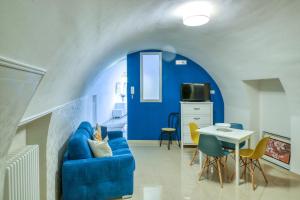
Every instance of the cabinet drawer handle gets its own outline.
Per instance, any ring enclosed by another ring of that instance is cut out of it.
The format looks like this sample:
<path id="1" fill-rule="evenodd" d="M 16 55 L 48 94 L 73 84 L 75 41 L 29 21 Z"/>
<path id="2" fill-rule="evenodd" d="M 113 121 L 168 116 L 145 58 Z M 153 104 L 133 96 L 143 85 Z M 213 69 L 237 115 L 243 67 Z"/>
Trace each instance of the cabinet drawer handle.
<path id="1" fill-rule="evenodd" d="M 194 108 L 194 110 L 200 110 L 200 108 Z"/>
<path id="2" fill-rule="evenodd" d="M 199 120 L 201 118 L 199 117 L 195 117 L 194 120 Z"/>

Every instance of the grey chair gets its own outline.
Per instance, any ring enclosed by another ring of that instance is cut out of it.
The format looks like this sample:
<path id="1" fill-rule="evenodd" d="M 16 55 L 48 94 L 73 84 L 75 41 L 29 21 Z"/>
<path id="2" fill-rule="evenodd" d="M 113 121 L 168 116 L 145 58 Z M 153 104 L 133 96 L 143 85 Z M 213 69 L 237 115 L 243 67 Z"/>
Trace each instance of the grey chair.
<path id="1" fill-rule="evenodd" d="M 206 154 L 206 158 L 203 166 L 202 167 L 199 177 L 199 182 L 201 178 L 204 170 L 206 170 L 208 176 L 209 168 L 212 164 L 218 171 L 219 179 L 221 186 L 222 189 L 223 187 L 223 180 L 222 176 L 221 167 L 227 168 L 226 163 L 222 163 L 222 158 L 226 157 L 229 153 L 228 151 L 223 149 L 221 142 L 214 136 L 213 135 L 201 134 L 200 136 L 201 140 L 199 140 L 199 141 L 198 147 L 202 153 Z"/>
<path id="2" fill-rule="evenodd" d="M 228 150 L 235 150 L 235 144 L 223 141 L 222 142 L 223 149 L 224 148 Z M 230 128 L 238 129 L 243 130 L 243 125 L 239 123 L 230 123 Z M 240 149 L 245 146 L 245 142 L 241 142 L 239 146 Z"/>

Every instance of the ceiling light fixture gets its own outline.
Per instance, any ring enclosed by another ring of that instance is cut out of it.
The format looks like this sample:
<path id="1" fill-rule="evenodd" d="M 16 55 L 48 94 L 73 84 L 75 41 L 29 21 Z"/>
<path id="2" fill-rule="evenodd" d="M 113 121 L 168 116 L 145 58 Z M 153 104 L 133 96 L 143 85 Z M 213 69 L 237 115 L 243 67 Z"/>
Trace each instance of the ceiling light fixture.
<path id="1" fill-rule="evenodd" d="M 192 1 L 181 6 L 177 11 L 181 15 L 183 20 L 183 24 L 187 26 L 200 26 L 205 24 L 209 22 L 213 7 L 211 3 L 206 1 Z"/>
<path id="2" fill-rule="evenodd" d="M 204 15 L 191 15 L 189 16 L 183 16 L 183 24 L 187 26 L 200 26 L 205 24 L 209 22 L 209 20 L 210 20 L 208 16 Z"/>

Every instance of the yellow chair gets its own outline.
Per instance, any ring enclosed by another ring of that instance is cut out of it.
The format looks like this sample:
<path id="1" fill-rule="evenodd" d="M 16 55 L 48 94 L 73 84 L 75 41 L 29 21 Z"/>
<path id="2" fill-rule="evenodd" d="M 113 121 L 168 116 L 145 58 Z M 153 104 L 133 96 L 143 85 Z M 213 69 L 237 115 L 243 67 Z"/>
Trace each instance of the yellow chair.
<path id="1" fill-rule="evenodd" d="M 197 146 L 193 155 L 193 157 L 191 161 L 190 165 L 193 165 L 193 163 L 198 153 L 198 144 L 200 135 L 199 132 L 195 131 L 200 128 L 198 126 L 196 123 L 192 122 L 190 123 L 189 124 L 190 133 L 192 141 L 196 146 L 197 144 Z"/>
<path id="2" fill-rule="evenodd" d="M 258 168 L 262 174 L 267 185 L 268 183 L 268 181 L 264 172 L 259 161 L 260 158 L 264 155 L 268 142 L 270 138 L 269 137 L 265 137 L 258 142 L 255 149 L 244 149 L 240 150 L 240 157 L 242 162 L 242 166 L 244 167 L 243 171 L 242 176 L 246 178 L 246 171 L 249 164 L 250 166 L 250 171 L 252 184 L 253 190 L 255 190 L 254 173 L 255 168 Z"/>

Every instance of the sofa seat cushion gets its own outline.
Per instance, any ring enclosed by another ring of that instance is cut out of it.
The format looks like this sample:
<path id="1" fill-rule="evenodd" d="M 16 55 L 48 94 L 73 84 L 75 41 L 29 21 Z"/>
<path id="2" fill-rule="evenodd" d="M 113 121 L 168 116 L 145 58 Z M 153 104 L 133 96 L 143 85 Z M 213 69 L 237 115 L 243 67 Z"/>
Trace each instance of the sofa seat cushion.
<path id="1" fill-rule="evenodd" d="M 68 144 L 68 151 L 69 159 L 71 160 L 84 159 L 91 158 L 93 157 L 89 146 L 88 141 L 89 138 L 85 130 L 78 129 L 71 137 Z"/>
<path id="2" fill-rule="evenodd" d="M 114 150 L 113 152 L 113 156 L 121 155 L 128 154 L 132 154 L 130 150 L 127 148 L 122 148 L 120 149 Z"/>
<path id="3" fill-rule="evenodd" d="M 129 148 L 127 142 L 128 141 L 124 138 L 115 138 L 117 139 L 109 140 L 108 142 L 112 150 L 113 151 L 119 149 L 125 148 Z"/>
<path id="4" fill-rule="evenodd" d="M 123 132 L 121 131 L 110 131 L 109 130 L 108 135 L 109 140 L 117 139 L 118 138 L 122 138 L 123 136 Z"/>

